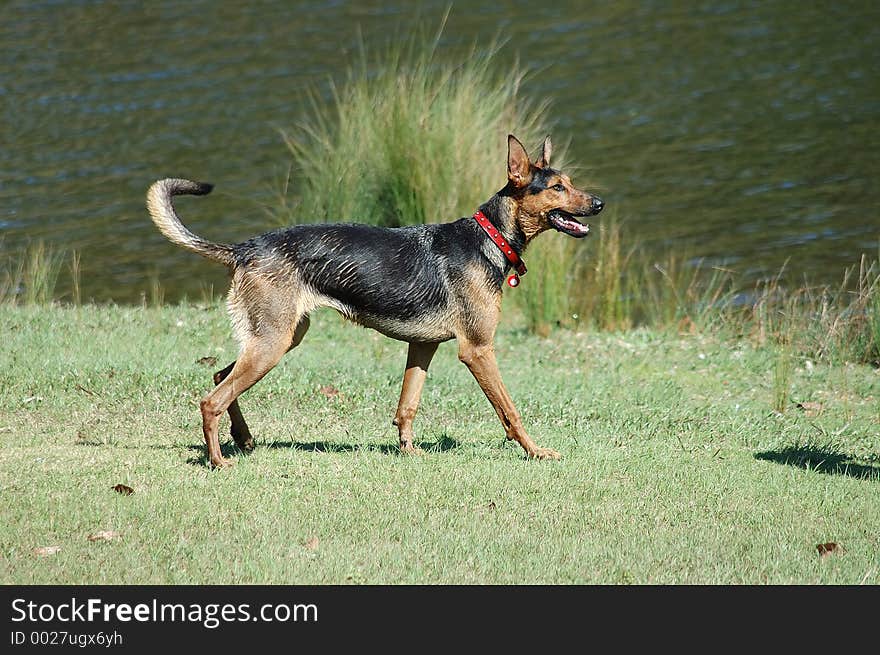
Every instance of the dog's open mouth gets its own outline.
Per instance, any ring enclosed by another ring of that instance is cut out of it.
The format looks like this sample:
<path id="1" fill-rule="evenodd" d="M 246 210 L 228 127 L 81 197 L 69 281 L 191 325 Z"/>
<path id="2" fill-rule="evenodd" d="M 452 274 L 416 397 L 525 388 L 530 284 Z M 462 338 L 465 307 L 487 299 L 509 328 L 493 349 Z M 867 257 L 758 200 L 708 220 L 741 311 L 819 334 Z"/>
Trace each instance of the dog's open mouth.
<path id="1" fill-rule="evenodd" d="M 589 234 L 590 228 L 588 224 L 582 223 L 573 215 L 560 209 L 554 209 L 549 213 L 548 218 L 550 223 L 556 230 L 564 233 L 576 238 L 581 238 L 585 237 Z"/>

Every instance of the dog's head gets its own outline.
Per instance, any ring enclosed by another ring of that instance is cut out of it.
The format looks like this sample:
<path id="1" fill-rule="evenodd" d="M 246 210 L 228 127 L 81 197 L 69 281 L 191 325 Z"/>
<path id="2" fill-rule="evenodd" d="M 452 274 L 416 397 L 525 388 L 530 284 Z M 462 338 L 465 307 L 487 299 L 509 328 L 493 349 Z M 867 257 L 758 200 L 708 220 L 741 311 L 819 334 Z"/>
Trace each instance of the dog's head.
<path id="1" fill-rule="evenodd" d="M 527 152 L 519 140 L 509 134 L 508 141 L 508 195 L 517 202 L 517 221 L 528 241 L 540 233 L 551 228 L 577 238 L 586 237 L 590 227 L 577 219 L 600 213 L 604 205 L 603 201 L 595 195 L 575 188 L 567 175 L 550 167 L 552 147 L 549 135 L 544 141 L 541 155 L 534 164 L 530 160 Z"/>

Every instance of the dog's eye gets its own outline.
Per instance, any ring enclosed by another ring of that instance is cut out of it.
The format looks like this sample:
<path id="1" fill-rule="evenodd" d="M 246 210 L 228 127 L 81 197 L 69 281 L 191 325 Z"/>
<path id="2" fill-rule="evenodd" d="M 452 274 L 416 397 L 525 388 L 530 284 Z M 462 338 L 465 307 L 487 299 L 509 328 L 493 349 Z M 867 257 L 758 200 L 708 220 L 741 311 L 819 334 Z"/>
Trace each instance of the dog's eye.
<path id="1" fill-rule="evenodd" d="M 558 192 L 563 192 L 565 191 L 565 187 L 561 184 L 556 184 L 551 188 L 554 190 Z"/>

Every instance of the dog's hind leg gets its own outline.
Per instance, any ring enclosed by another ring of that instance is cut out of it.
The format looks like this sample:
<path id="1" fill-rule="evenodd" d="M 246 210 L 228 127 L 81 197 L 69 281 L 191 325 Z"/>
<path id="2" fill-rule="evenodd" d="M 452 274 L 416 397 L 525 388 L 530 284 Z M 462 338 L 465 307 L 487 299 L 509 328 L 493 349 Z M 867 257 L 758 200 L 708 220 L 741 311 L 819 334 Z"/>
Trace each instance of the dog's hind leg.
<path id="1" fill-rule="evenodd" d="M 408 349 L 406 367 L 400 398 L 393 424 L 399 428 L 399 442 L 401 451 L 405 453 L 415 453 L 419 450 L 414 447 L 412 426 L 418 407 L 421 393 L 427 373 L 428 367 L 438 347 L 439 343 L 410 343 Z"/>
<path id="2" fill-rule="evenodd" d="M 200 404 L 203 421 L 203 430 L 209 463 L 214 467 L 228 466 L 231 462 L 223 457 L 220 449 L 218 433 L 219 417 L 230 408 L 239 395 L 251 387 L 263 377 L 279 362 L 281 358 L 294 344 L 295 333 L 300 331 L 289 328 L 258 335 L 252 335 L 245 344 L 240 355 L 225 378 L 208 394 L 203 398 Z"/>
<path id="3" fill-rule="evenodd" d="M 237 446 L 244 452 L 252 452 L 254 445 L 253 438 L 242 414 L 237 399 L 235 399 L 230 404 L 227 410 L 231 421 L 231 427 L 230 432 Z M 237 362 L 232 362 L 230 365 L 214 374 L 213 378 L 215 385 L 220 384 L 229 374 Z"/>
<path id="4" fill-rule="evenodd" d="M 254 441 L 246 422 L 241 412 L 237 398 L 232 401 L 227 409 L 231 423 L 231 434 L 237 446 L 244 452 L 251 452 L 254 447 Z M 308 317 L 303 317 L 297 326 L 289 349 L 298 346 L 308 329 L 310 322 Z M 237 362 L 232 363 L 214 374 L 213 378 L 215 385 L 219 385 L 229 375 Z"/>
<path id="5" fill-rule="evenodd" d="M 500 418 L 508 439 L 516 440 L 526 452 L 529 457 L 541 459 L 560 459 L 560 454 L 552 449 L 538 447 L 525 431 L 520 417 L 509 394 L 504 385 L 497 364 L 492 342 L 473 342 L 460 337 L 459 358 L 470 370 Z"/>

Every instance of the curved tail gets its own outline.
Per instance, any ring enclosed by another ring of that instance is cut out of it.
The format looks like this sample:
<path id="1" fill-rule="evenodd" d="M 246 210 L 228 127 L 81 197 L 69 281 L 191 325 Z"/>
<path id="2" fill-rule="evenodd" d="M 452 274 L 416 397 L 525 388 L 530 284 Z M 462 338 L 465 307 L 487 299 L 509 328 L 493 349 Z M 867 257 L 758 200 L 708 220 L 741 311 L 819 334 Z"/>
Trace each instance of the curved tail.
<path id="1" fill-rule="evenodd" d="M 209 242 L 192 233 L 182 224 L 173 207 L 172 197 L 176 195 L 206 195 L 212 190 L 213 185 L 181 179 L 170 178 L 157 181 L 149 189 L 147 195 L 147 207 L 153 221 L 164 236 L 174 243 L 210 259 L 232 268 L 235 262 L 232 246 Z"/>

